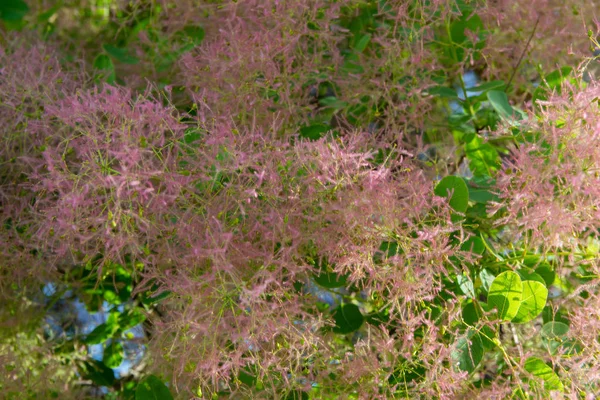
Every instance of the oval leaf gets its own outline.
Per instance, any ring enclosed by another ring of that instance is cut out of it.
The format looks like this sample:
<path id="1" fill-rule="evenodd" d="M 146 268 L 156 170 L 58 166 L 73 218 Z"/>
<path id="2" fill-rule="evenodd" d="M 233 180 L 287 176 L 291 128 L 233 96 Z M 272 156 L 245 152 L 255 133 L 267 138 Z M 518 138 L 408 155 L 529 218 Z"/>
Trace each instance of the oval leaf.
<path id="1" fill-rule="evenodd" d="M 523 286 L 521 304 L 516 316 L 511 322 L 520 323 L 528 322 L 540 315 L 546 303 L 548 295 L 548 291 L 544 284 L 537 281 L 530 280 L 523 282 Z"/>
<path id="2" fill-rule="evenodd" d="M 486 93 L 489 101 L 492 106 L 496 111 L 501 118 L 509 119 L 514 120 L 518 114 L 515 111 L 509 103 L 506 93 L 500 91 L 492 90 Z"/>
<path id="3" fill-rule="evenodd" d="M 459 339 L 456 343 L 455 349 L 452 353 L 452 357 L 459 369 L 470 373 L 474 371 L 474 370 L 481 361 L 484 353 L 484 347 L 480 335 L 475 331 L 469 329 L 467 334 Z"/>
<path id="4" fill-rule="evenodd" d="M 546 339 L 553 340 L 560 340 L 565 337 L 569 330 L 569 326 L 563 322 L 557 321 L 550 321 L 543 325 L 541 332 L 541 336 Z"/>
<path id="5" fill-rule="evenodd" d="M 551 390 L 556 390 L 563 391 L 564 387 L 558 376 L 551 367 L 546 364 L 542 359 L 535 357 L 531 357 L 526 360 L 524 368 L 526 370 L 535 376 L 543 380 L 546 389 Z"/>
<path id="6" fill-rule="evenodd" d="M 334 272 L 323 272 L 318 275 L 313 275 L 314 281 L 320 285 L 326 288 L 336 288 L 346 286 L 347 282 L 347 275 L 339 275 Z"/>
<path id="7" fill-rule="evenodd" d="M 99 344 L 105 341 L 111 337 L 114 332 L 111 326 L 105 323 L 102 323 L 96 327 L 93 331 L 89 333 L 83 342 L 89 345 Z"/>
<path id="8" fill-rule="evenodd" d="M 173 396 L 171 394 L 169 390 L 163 382 L 157 377 L 153 375 L 151 375 L 138 384 L 135 394 L 135 400 L 173 400 Z"/>
<path id="9" fill-rule="evenodd" d="M 455 210 L 462 213 L 466 211 L 468 207 L 469 195 L 468 188 L 463 178 L 456 176 L 446 176 L 437 184 L 434 190 L 436 196 L 450 198 L 449 205 Z"/>
<path id="10" fill-rule="evenodd" d="M 517 315 L 521 302 L 523 287 L 522 282 L 518 274 L 511 271 L 507 271 L 498 275 L 493 281 L 489 291 L 488 302 L 491 306 L 497 308 L 499 318 L 506 321 L 510 321 Z"/>
<path id="11" fill-rule="evenodd" d="M 355 331 L 359 329 L 363 323 L 364 319 L 357 305 L 351 304 L 346 304 L 338 307 L 334 312 L 334 318 L 336 325 L 334 329 L 333 329 L 335 333 L 347 334 Z"/>

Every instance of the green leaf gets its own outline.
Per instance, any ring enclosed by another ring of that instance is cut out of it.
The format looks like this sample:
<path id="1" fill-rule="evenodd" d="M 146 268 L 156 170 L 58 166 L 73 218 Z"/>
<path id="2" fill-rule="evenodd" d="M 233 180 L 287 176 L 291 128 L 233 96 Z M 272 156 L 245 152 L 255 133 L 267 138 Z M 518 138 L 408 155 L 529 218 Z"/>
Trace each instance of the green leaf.
<path id="1" fill-rule="evenodd" d="M 516 317 L 512 319 L 512 322 L 519 323 L 528 322 L 540 315 L 547 301 L 548 291 L 543 282 L 542 283 L 532 280 L 527 280 L 523 282 L 523 286 L 521 304 L 517 313 Z"/>
<path id="2" fill-rule="evenodd" d="M 118 328 L 121 333 L 136 326 L 143 322 L 147 317 L 142 313 L 142 309 L 138 308 L 135 308 L 119 315 L 118 322 L 119 327 Z"/>
<path id="3" fill-rule="evenodd" d="M 103 363 L 110 368 L 117 368 L 122 363 L 124 351 L 123 346 L 119 341 L 113 341 L 110 345 L 105 348 L 104 353 L 103 359 Z"/>
<path id="4" fill-rule="evenodd" d="M 452 353 L 452 357 L 459 369 L 471 373 L 473 372 L 482 359 L 484 354 L 484 346 L 479 333 L 469 328 L 466 335 L 462 336 L 456 343 L 456 347 Z"/>
<path id="5" fill-rule="evenodd" d="M 96 360 L 89 360 L 84 362 L 82 369 L 81 374 L 84 379 L 90 379 L 94 383 L 99 386 L 107 386 L 109 387 L 113 385 L 115 381 L 115 378 L 113 370 L 105 365 L 105 364 Z"/>
<path id="6" fill-rule="evenodd" d="M 478 307 L 471 301 L 464 306 L 462 312 L 462 317 L 465 323 L 472 326 L 476 324 L 483 315 Z"/>
<path id="7" fill-rule="evenodd" d="M 474 254 L 476 254 L 483 255 L 485 251 L 485 246 L 482 239 L 478 236 L 472 236 L 464 242 L 461 246 L 461 250 L 466 251 L 468 251 Z"/>
<path id="8" fill-rule="evenodd" d="M 497 81 L 492 81 L 484 83 L 474 87 L 467 89 L 467 92 L 482 92 L 482 94 L 488 91 L 496 89 L 497 89 L 503 92 L 505 85 L 504 81 L 500 80 L 495 80 Z"/>
<path id="9" fill-rule="evenodd" d="M 354 46 L 354 50 L 359 53 L 365 52 L 364 51 L 368 45 L 371 39 L 371 34 L 366 34 L 362 35 L 358 40 Z"/>
<path id="10" fill-rule="evenodd" d="M 497 276 L 494 280 L 490 288 L 488 298 L 488 303 L 493 307 L 497 308 L 499 318 L 506 321 L 512 320 L 517 314 L 521 303 L 523 288 L 522 281 L 517 273 L 510 271 L 505 271 Z"/>
<path id="11" fill-rule="evenodd" d="M 313 278 L 315 282 L 322 286 L 326 288 L 335 288 L 342 287 L 346 286 L 347 282 L 347 275 L 339 275 L 334 272 L 323 272 L 318 275 L 313 274 Z"/>
<path id="12" fill-rule="evenodd" d="M 572 72 L 573 68 L 569 66 L 565 66 L 558 69 L 545 76 L 543 80 L 546 86 L 550 88 L 550 89 L 554 89 L 559 88 Z"/>
<path id="13" fill-rule="evenodd" d="M 319 100 L 319 104 L 324 107 L 329 108 L 336 110 L 345 109 L 348 105 L 348 103 L 344 101 L 340 100 L 336 97 L 332 96 L 328 96 L 323 98 Z"/>
<path id="14" fill-rule="evenodd" d="M 114 69 L 114 65 L 111 59 L 108 55 L 104 54 L 99 54 L 95 59 L 93 63 L 94 68 L 101 70 L 112 70 Z"/>
<path id="15" fill-rule="evenodd" d="M 0 19 L 7 21 L 18 21 L 22 19 L 29 11 L 29 7 L 24 1 L 20 0 L 2 0 L 0 3 Z"/>
<path id="16" fill-rule="evenodd" d="M 449 203 L 452 208 L 457 211 L 463 213 L 468 209 L 469 194 L 467 186 L 463 178 L 456 176 L 446 176 L 437 184 L 434 190 L 435 195 L 442 197 L 447 197 L 451 196 Z"/>
<path id="17" fill-rule="evenodd" d="M 549 390 L 556 390 L 563 391 L 564 387 L 558 376 L 551 367 L 546 364 L 542 359 L 535 357 L 531 357 L 526 360 L 524 369 L 544 381 L 545 388 Z"/>
<path id="18" fill-rule="evenodd" d="M 554 340 L 559 339 L 557 340 L 562 340 L 567 334 L 569 330 L 569 326 L 565 323 L 558 321 L 550 321 L 543 325 L 541 332 L 541 336 L 545 339 Z"/>
<path id="19" fill-rule="evenodd" d="M 426 89 L 426 93 L 430 94 L 431 95 L 440 97 L 444 98 L 457 99 L 459 98 L 457 93 L 454 89 L 444 86 L 436 86 Z"/>
<path id="20" fill-rule="evenodd" d="M 541 276 L 544 280 L 545 282 L 547 287 L 553 284 L 555 280 L 556 277 L 556 273 L 554 271 L 552 266 L 546 263 L 541 263 L 540 266 L 535 269 L 535 272 Z"/>
<path id="21" fill-rule="evenodd" d="M 459 274 L 461 275 L 457 275 L 457 283 L 459 286 L 461 290 L 466 296 L 470 298 L 474 298 L 475 296 L 474 285 L 471 279 L 467 276 L 463 274 Z"/>
<path id="22" fill-rule="evenodd" d="M 286 395 L 285 400 L 309 400 L 309 396 L 307 392 L 302 391 L 298 390 L 295 390 L 290 392 Z"/>
<path id="23" fill-rule="evenodd" d="M 499 91 L 492 90 L 487 93 L 487 97 L 493 107 L 501 117 L 510 120 L 514 120 L 518 114 L 516 112 L 509 103 L 506 93 Z"/>
<path id="24" fill-rule="evenodd" d="M 112 57 L 118 61 L 124 64 L 136 64 L 140 61 L 137 57 L 129 55 L 128 49 L 123 48 L 119 48 L 108 44 L 104 44 L 103 49 Z"/>
<path id="25" fill-rule="evenodd" d="M 570 344 L 567 335 L 569 327 L 566 323 L 558 321 L 551 321 L 544 324 L 540 334 L 546 347 L 551 354 L 555 354 L 556 352 L 561 346 Z"/>
<path id="26" fill-rule="evenodd" d="M 336 333 L 345 334 L 353 332 L 360 328 L 364 320 L 364 318 L 359 309 L 357 305 L 351 304 L 347 304 L 339 306 L 335 309 L 333 314 L 336 325 L 333 331 Z"/>
<path id="27" fill-rule="evenodd" d="M 536 281 L 540 283 L 545 286 L 547 286 L 543 278 L 538 273 L 529 271 L 524 269 L 521 269 L 517 271 L 517 272 L 521 278 L 522 281 Z"/>
<path id="28" fill-rule="evenodd" d="M 153 375 L 151 375 L 139 383 L 135 393 L 135 400 L 173 400 L 173 397 L 170 392 L 166 385 L 157 377 Z"/>
<path id="29" fill-rule="evenodd" d="M 324 124 L 311 124 L 313 125 L 305 126 L 300 128 L 300 136 L 312 140 L 317 140 L 321 138 L 324 134 L 331 130 L 331 126 Z"/>
<path id="30" fill-rule="evenodd" d="M 479 276 L 480 281 L 482 286 L 485 291 L 489 293 L 490 288 L 495 278 L 495 276 L 488 270 L 484 268 L 480 271 Z"/>
<path id="31" fill-rule="evenodd" d="M 111 84 L 115 82 L 116 76 L 114 65 L 111 59 L 108 55 L 104 54 L 99 54 L 95 59 L 93 65 L 95 69 L 96 69 L 102 72 L 96 76 L 96 80 L 103 80 L 108 83 Z"/>
<path id="32" fill-rule="evenodd" d="M 105 323 L 99 325 L 85 338 L 84 343 L 89 345 L 98 344 L 102 343 L 108 339 L 111 338 L 115 330 L 114 329 L 113 325 Z"/>
<path id="33" fill-rule="evenodd" d="M 501 167 L 501 160 L 498 152 L 494 146 L 487 142 L 484 142 L 482 138 L 477 135 L 473 135 L 473 139 L 466 143 L 465 144 L 465 155 L 469 161 L 469 166 L 475 177 L 476 176 L 493 176 L 496 171 Z"/>
<path id="34" fill-rule="evenodd" d="M 182 31 L 182 32 L 193 44 L 197 46 L 197 45 L 201 44 L 204 39 L 205 35 L 205 31 L 202 27 L 198 26 L 186 26 Z"/>

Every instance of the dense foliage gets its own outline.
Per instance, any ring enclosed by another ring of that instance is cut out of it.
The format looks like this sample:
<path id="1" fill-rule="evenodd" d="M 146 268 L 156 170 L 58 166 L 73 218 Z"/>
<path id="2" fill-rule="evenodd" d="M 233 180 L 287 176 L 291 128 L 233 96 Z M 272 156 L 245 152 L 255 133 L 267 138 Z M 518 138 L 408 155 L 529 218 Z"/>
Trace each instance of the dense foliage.
<path id="1" fill-rule="evenodd" d="M 600 238 L 595 218 L 600 216 L 600 88 L 594 74 L 600 31 L 592 5 L 573 1 L 409 0 L 0 0 L 0 390 L 6 399 L 85 398 L 131 399 L 250 398 L 314 399 L 465 398 L 500 399 L 591 398 L 600 391 Z"/>

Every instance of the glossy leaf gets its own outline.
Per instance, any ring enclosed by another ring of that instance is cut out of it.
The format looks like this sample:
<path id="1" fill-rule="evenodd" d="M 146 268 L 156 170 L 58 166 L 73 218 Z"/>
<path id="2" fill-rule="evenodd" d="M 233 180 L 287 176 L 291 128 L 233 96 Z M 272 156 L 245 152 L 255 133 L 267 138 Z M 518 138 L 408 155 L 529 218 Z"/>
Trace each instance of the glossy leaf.
<path id="1" fill-rule="evenodd" d="M 517 314 L 521 303 L 523 287 L 522 282 L 518 274 L 511 271 L 507 271 L 498 275 L 494 280 L 490 288 L 488 298 L 488 304 L 493 307 L 497 308 L 499 318 L 506 321 L 512 320 Z"/>
<path id="2" fill-rule="evenodd" d="M 545 307 L 548 295 L 548 291 L 544 284 L 533 280 L 529 280 L 522 282 L 523 286 L 521 304 L 516 316 L 512 321 L 516 323 L 521 323 L 528 322 L 540 315 L 544 307 Z"/>
<path id="3" fill-rule="evenodd" d="M 173 400 L 173 397 L 166 385 L 157 377 L 153 375 L 150 375 L 141 382 L 139 383 L 135 393 L 135 400 Z"/>
<path id="4" fill-rule="evenodd" d="M 549 390 L 556 390 L 563 391 L 564 387 L 558 376 L 551 367 L 546 364 L 542 359 L 535 357 L 531 357 L 526 360 L 524 369 L 544 381 L 545 388 Z"/>

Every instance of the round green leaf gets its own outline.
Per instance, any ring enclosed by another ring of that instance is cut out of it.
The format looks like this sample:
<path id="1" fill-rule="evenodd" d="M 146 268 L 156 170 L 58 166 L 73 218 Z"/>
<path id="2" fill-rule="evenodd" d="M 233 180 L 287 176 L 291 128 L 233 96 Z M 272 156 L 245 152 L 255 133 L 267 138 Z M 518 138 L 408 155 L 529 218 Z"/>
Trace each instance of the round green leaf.
<path id="1" fill-rule="evenodd" d="M 364 320 L 364 318 L 359 309 L 357 305 L 351 304 L 345 304 L 347 305 L 342 305 L 336 308 L 334 312 L 334 318 L 336 325 L 334 329 L 333 329 L 335 333 L 347 334 L 358 330 L 361 326 Z"/>
<path id="2" fill-rule="evenodd" d="M 171 394 L 169 390 L 163 382 L 157 377 L 153 375 L 150 375 L 143 381 L 139 383 L 135 393 L 135 400 L 173 400 L 173 396 Z"/>
<path id="3" fill-rule="evenodd" d="M 449 203 L 452 208 L 457 211 L 463 213 L 467 210 L 468 206 L 469 196 L 468 188 L 463 178 L 455 176 L 446 176 L 437 184 L 434 190 L 435 195 L 442 197 L 447 197 L 451 196 Z"/>
<path id="4" fill-rule="evenodd" d="M 488 302 L 491 306 L 497 308 L 499 318 L 508 321 L 512 320 L 517 314 L 521 303 L 523 287 L 522 282 L 518 274 L 511 271 L 507 271 L 498 275 L 493 281 L 489 291 Z"/>
<path id="5" fill-rule="evenodd" d="M 334 272 L 323 272 L 318 275 L 313 275 L 314 281 L 320 285 L 326 288 L 336 288 L 346 286 L 347 280 L 347 275 L 339 275 Z"/>
<path id="6" fill-rule="evenodd" d="M 564 387 L 558 376 L 551 367 L 546 364 L 542 359 L 535 357 L 531 357 L 526 360 L 524 368 L 526 370 L 535 376 L 543 380 L 546 389 L 551 390 L 556 390 L 563 391 Z"/>
<path id="7" fill-rule="evenodd" d="M 569 330 L 569 326 L 563 322 L 555 321 L 550 321 L 543 325 L 541 332 L 541 336 L 546 339 L 551 340 L 560 340 L 565 337 Z"/>
<path id="8" fill-rule="evenodd" d="M 452 353 L 452 357 L 455 362 L 455 364 L 459 369 L 470 373 L 474 371 L 474 370 L 481 361 L 484 353 L 484 347 L 480 335 L 476 331 L 469 329 L 466 335 L 460 338 L 456 343 L 456 347 Z"/>
<path id="9" fill-rule="evenodd" d="M 110 345 L 105 348 L 104 353 L 103 359 L 103 363 L 110 368 L 116 368 L 120 365 L 123 360 L 123 356 L 124 352 L 123 345 L 119 342 L 113 341 Z"/>
<path id="10" fill-rule="evenodd" d="M 537 281 L 529 280 L 523 282 L 523 286 L 521 304 L 516 316 L 512 321 L 516 323 L 521 323 L 528 322 L 540 315 L 546 303 L 548 295 L 548 291 L 544 284 Z"/>

